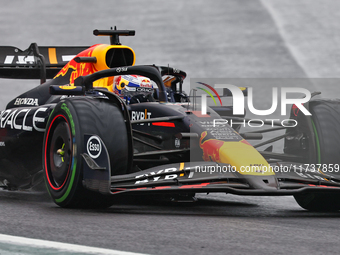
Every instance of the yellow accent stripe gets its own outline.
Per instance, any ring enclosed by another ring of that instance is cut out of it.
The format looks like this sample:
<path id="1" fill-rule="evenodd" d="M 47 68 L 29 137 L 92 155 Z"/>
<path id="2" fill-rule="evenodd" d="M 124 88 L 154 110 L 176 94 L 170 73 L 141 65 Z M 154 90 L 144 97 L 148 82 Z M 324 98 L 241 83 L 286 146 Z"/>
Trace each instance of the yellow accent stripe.
<path id="1" fill-rule="evenodd" d="M 181 172 L 184 168 L 184 163 L 182 163 L 184 162 L 180 163 L 180 167 L 179 169 Z"/>
<path id="2" fill-rule="evenodd" d="M 56 48 L 48 48 L 48 50 L 49 60 L 50 64 L 58 64 L 56 53 Z"/>
<path id="3" fill-rule="evenodd" d="M 321 174 L 325 175 L 327 174 L 323 173 L 319 168 L 318 170 Z M 323 178 L 327 181 L 329 181 L 327 178 Z"/>
<path id="4" fill-rule="evenodd" d="M 327 174 L 324 174 L 318 167 L 318 171 L 322 174 L 325 175 Z"/>

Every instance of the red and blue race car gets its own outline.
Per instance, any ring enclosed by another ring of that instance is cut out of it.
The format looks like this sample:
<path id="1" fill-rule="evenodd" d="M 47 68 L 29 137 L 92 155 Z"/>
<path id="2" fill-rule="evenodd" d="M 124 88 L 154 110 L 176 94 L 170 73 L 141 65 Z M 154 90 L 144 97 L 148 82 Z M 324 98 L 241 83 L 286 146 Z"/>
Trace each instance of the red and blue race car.
<path id="1" fill-rule="evenodd" d="M 231 126 L 223 122 L 216 124 L 213 120 L 244 120 L 246 116 L 233 116 L 233 106 L 210 106 L 203 115 L 194 97 L 190 98 L 182 89 L 186 73 L 175 68 L 150 65 L 135 66 L 135 53 L 131 48 L 120 44 L 119 36 L 132 36 L 136 32 L 129 30 L 95 30 L 94 35 L 110 36 L 111 44 L 99 44 L 89 47 L 40 47 L 33 43 L 26 51 L 11 47 L 0 47 L 0 78 L 41 79 L 41 84 L 9 101 L 7 108 L 0 112 L 0 179 L 2 188 L 10 190 L 30 189 L 45 181 L 48 192 L 55 203 L 63 207 L 110 207 L 118 196 L 140 195 L 145 196 L 158 195 L 174 198 L 193 197 L 195 193 L 222 192 L 241 195 L 292 195 L 303 208 L 310 210 L 328 211 L 340 209 L 340 177 L 339 170 L 340 140 L 340 100 L 313 100 L 303 105 L 313 113 L 310 117 L 296 112 L 296 108 L 292 107 L 291 117 L 300 124 L 289 129 L 278 125 L 261 131 L 241 133 L 240 126 Z M 271 146 L 261 152 L 247 141 L 262 139 L 262 135 L 279 129 L 286 130 L 284 135 L 260 143 L 264 145 L 284 139 L 284 153 L 273 152 Z"/>

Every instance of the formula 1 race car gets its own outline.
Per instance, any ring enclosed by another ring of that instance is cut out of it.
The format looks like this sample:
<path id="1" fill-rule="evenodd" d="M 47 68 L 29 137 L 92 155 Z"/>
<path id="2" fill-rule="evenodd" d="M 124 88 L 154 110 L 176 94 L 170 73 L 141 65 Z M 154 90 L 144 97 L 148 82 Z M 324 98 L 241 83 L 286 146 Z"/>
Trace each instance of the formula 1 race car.
<path id="1" fill-rule="evenodd" d="M 0 78 L 41 79 L 41 85 L 13 99 L 0 114 L 0 179 L 2 188 L 11 190 L 30 189 L 44 180 L 48 191 L 54 202 L 61 207 L 109 207 L 119 195 L 138 195 L 151 196 L 159 194 L 175 198 L 191 197 L 196 193 L 221 192 L 242 195 L 293 195 L 298 203 L 305 209 L 319 211 L 340 210 L 340 177 L 339 171 L 340 139 L 340 100 L 311 100 L 303 106 L 313 114 L 309 116 L 299 113 L 296 105 L 291 108 L 291 119 L 297 121 L 300 125 L 288 128 L 273 122 L 274 127 L 259 131 L 242 133 L 239 126 L 232 126 L 218 120 L 245 120 L 245 116 L 234 116 L 232 106 L 217 106 L 207 107 L 206 112 L 200 111 L 194 96 L 190 99 L 182 90 L 186 73 L 175 68 L 151 65 L 135 66 L 135 53 L 131 48 L 120 44 L 119 37 L 135 35 L 133 30 L 94 30 L 94 35 L 109 36 L 112 44 L 98 44 L 91 47 L 39 47 L 34 43 L 25 51 L 12 47 L 0 47 Z M 284 134 L 253 146 L 246 140 L 263 139 L 261 134 L 286 129 Z M 261 152 L 256 148 L 284 138 L 284 153 L 273 152 L 271 146 Z"/>

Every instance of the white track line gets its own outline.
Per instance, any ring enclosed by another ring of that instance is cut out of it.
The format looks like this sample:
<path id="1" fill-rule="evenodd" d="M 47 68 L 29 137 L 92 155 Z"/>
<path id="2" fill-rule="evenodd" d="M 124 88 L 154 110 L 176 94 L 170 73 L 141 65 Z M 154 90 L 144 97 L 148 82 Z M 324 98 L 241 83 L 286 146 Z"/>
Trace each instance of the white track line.
<path id="1" fill-rule="evenodd" d="M 318 74 L 314 73 L 311 72 L 306 66 L 303 60 L 304 59 L 304 55 L 300 52 L 296 46 L 290 42 L 289 37 L 286 32 L 284 28 L 284 22 L 276 10 L 271 4 L 271 3 L 266 0 L 259 0 L 261 1 L 263 6 L 265 7 L 272 18 L 276 26 L 281 37 L 284 41 L 288 49 L 295 60 L 300 67 L 305 73 L 308 77 L 314 77 L 312 78 L 318 77 Z"/>
<path id="2" fill-rule="evenodd" d="M 287 47 L 298 64 L 305 72 L 309 78 L 340 78 L 340 59 L 339 55 L 340 49 L 340 32 L 339 17 L 336 12 L 340 7 L 340 2 L 332 0 L 315 1 L 305 0 L 260 0 L 271 16 L 277 27 L 279 33 L 285 42 Z"/>
<path id="3" fill-rule="evenodd" d="M 91 254 L 95 254 L 102 255 L 100 254 L 121 255 L 141 255 L 142 253 L 125 252 L 123 251 L 107 249 L 93 247 L 80 245 L 71 244 L 51 241 L 47 241 L 38 239 L 27 238 L 15 236 L 7 235 L 0 234 L 0 243 L 13 244 L 17 245 L 41 248 L 45 248 L 56 249 L 60 251 L 74 252 L 78 253 Z"/>

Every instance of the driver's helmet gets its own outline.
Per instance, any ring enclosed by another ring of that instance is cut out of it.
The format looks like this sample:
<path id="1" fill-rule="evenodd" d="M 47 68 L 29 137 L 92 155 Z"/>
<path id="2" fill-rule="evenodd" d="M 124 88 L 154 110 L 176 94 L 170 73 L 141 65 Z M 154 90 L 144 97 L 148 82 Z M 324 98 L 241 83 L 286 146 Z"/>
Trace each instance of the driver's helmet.
<path id="1" fill-rule="evenodd" d="M 150 79 L 146 77 L 137 75 L 123 75 L 121 76 L 115 76 L 113 85 L 114 87 L 114 92 L 122 98 L 126 99 L 126 103 L 130 104 L 142 102 L 153 101 L 152 95 L 154 91 L 152 83 Z"/>

